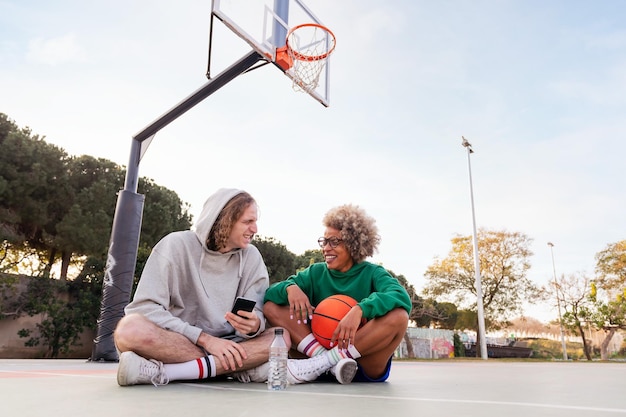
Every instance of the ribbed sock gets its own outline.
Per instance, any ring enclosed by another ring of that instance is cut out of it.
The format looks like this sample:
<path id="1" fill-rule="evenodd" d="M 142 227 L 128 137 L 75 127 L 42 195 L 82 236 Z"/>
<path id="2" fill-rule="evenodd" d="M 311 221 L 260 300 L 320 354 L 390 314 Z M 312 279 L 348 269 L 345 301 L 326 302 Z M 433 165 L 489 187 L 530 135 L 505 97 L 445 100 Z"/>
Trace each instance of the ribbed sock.
<path id="1" fill-rule="evenodd" d="M 212 355 L 207 355 L 207 356 L 183 363 L 173 364 L 164 364 L 165 371 L 170 381 L 179 380 L 190 380 L 205 379 L 211 377 L 215 377 L 216 373 L 215 361 Z"/>
<path id="2" fill-rule="evenodd" d="M 350 345 L 347 349 L 343 350 L 339 350 L 337 346 L 327 351 L 326 353 L 329 361 L 333 366 L 338 363 L 341 359 L 346 358 L 351 358 L 356 360 L 361 357 L 361 355 L 354 345 Z"/>
<path id="3" fill-rule="evenodd" d="M 309 357 L 313 357 L 323 353 L 327 350 L 317 341 L 317 340 L 311 332 L 297 345 L 297 350 L 302 353 Z"/>

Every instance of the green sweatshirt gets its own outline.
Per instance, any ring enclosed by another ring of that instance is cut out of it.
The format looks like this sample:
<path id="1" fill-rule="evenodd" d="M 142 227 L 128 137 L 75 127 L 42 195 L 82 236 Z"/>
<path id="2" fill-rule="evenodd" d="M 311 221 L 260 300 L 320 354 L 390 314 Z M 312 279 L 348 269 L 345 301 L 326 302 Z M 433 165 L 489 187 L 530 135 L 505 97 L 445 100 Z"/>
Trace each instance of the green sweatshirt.
<path id="1" fill-rule="evenodd" d="M 412 306 L 410 298 L 404 287 L 381 266 L 365 261 L 354 265 L 348 272 L 341 272 L 334 270 L 329 270 L 326 263 L 316 263 L 281 282 L 273 283 L 265 294 L 265 301 L 271 301 L 279 305 L 284 305 L 288 304 L 286 288 L 291 285 L 297 285 L 309 298 L 312 305 L 316 306 L 324 299 L 332 295 L 341 294 L 350 296 L 356 300 L 363 311 L 363 317 L 370 319 L 382 316 L 396 308 L 404 308 L 409 314 Z"/>

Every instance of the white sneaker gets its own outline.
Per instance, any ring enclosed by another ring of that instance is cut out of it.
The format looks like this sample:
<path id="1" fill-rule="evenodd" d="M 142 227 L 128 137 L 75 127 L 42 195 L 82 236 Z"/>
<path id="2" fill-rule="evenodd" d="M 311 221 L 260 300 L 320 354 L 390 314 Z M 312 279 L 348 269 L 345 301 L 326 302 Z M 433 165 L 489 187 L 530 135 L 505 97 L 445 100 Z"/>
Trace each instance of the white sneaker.
<path id="1" fill-rule="evenodd" d="M 248 370 L 235 372 L 231 375 L 240 382 L 244 383 L 257 382 L 263 383 L 267 382 L 269 374 L 269 370 L 270 366 L 269 362 L 265 362 L 265 363 L 257 367 Z"/>
<path id="2" fill-rule="evenodd" d="M 330 369 L 330 372 L 336 377 L 337 381 L 341 384 L 347 384 L 351 383 L 353 379 L 356 374 L 358 367 L 358 363 L 353 359 L 349 358 L 345 358 L 340 360 L 337 364 Z"/>
<path id="3" fill-rule="evenodd" d="M 288 383 L 293 384 L 297 384 L 314 381 L 320 376 L 332 367 L 325 354 L 321 354 L 309 359 L 289 359 L 287 367 L 288 368 L 287 377 Z"/>
<path id="4" fill-rule="evenodd" d="M 120 386 L 125 386 L 141 384 L 152 384 L 156 386 L 168 384 L 169 379 L 165 373 L 164 367 L 162 362 L 153 359 L 149 360 L 142 357 L 131 351 L 127 351 L 120 354 L 117 376 L 117 381 Z"/>

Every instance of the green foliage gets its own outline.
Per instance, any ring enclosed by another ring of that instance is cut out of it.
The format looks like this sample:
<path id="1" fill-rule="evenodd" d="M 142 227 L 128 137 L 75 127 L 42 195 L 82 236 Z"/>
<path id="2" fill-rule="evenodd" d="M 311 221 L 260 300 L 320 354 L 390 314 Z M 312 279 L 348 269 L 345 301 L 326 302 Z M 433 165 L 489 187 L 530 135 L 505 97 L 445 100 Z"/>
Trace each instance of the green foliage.
<path id="1" fill-rule="evenodd" d="M 460 330 L 471 329 L 476 329 L 477 327 L 478 320 L 476 311 L 466 310 L 458 310 L 457 314 L 457 318 L 454 329 Z"/>
<path id="2" fill-rule="evenodd" d="M 21 329 L 17 334 L 22 338 L 27 338 L 25 346 L 35 346 L 42 345 L 46 347 L 46 358 L 56 358 L 60 354 L 70 353 L 71 347 L 77 345 L 84 328 L 93 328 L 96 322 L 99 297 L 93 286 L 82 280 L 70 281 L 61 281 L 42 278 L 31 278 L 27 289 L 20 297 L 20 303 L 27 314 L 31 316 L 42 314 L 42 321 L 36 325 L 36 331 L 29 329 Z"/>
<path id="3" fill-rule="evenodd" d="M 597 300 L 594 304 L 594 310 L 587 313 L 589 321 L 593 323 L 596 328 L 609 330 L 608 329 L 613 328 L 626 329 L 626 298 L 621 293 L 617 297 L 604 301 Z"/>
<path id="4" fill-rule="evenodd" d="M 55 243 L 60 250 L 83 255 L 99 255 L 106 252 L 112 225 L 112 220 L 116 202 L 116 194 L 123 184 L 123 170 L 112 162 L 87 156 L 71 158 L 68 163 L 69 177 L 69 183 L 75 193 L 71 205 L 57 225 L 57 233 Z"/>
<path id="5" fill-rule="evenodd" d="M 314 263 L 324 262 L 324 258 L 322 250 L 318 249 L 310 249 L 305 251 L 302 255 L 298 255 L 296 258 L 295 265 L 296 272 L 298 272 L 305 269 L 309 266 Z"/>
<path id="6" fill-rule="evenodd" d="M 10 133 L 18 130 L 18 126 L 16 125 L 14 121 L 10 120 L 6 114 L 0 113 L 0 145 L 2 145 L 9 134 Z"/>
<path id="7" fill-rule="evenodd" d="M 19 290 L 19 278 L 17 275 L 11 274 L 0 273 L 0 319 L 2 319 L 11 316 L 16 316 L 20 314 L 19 306 L 16 302 L 16 295 Z"/>
<path id="8" fill-rule="evenodd" d="M 62 354 L 70 353 L 72 347 L 77 346 L 81 335 L 85 328 L 95 329 L 99 311 L 101 297 L 104 265 L 103 261 L 95 258 L 88 258 L 80 275 L 74 281 L 64 281 L 42 278 L 28 278 L 26 289 L 17 298 L 17 304 L 20 311 L 31 316 L 41 314 L 42 318 L 41 322 L 36 325 L 36 329 L 21 329 L 18 333 L 19 337 L 27 339 L 24 344 L 29 347 L 40 346 L 46 347 L 46 358 L 55 358 Z"/>
<path id="9" fill-rule="evenodd" d="M 0 130 L 3 134 L 0 156 L 0 223 L 0 240 L 44 250 L 48 248 L 51 239 L 55 232 L 55 226 L 62 216 L 72 198 L 72 189 L 67 185 L 66 154 L 62 149 L 47 143 L 40 137 L 32 134 L 28 128 L 20 129 L 4 115 L 0 119 Z"/>
<path id="10" fill-rule="evenodd" d="M 295 266 L 296 256 L 291 252 L 280 242 L 273 238 L 262 238 L 258 236 L 255 236 L 253 243 L 259 250 L 263 258 L 269 273 L 270 283 L 278 282 L 283 280 L 294 274 L 296 270 Z"/>
<path id="11" fill-rule="evenodd" d="M 45 142 L 42 138 L 32 135 L 29 129 L 20 129 L 5 115 L 0 113 L 0 139 L 3 151 L 0 155 L 0 258 L 0 271 L 16 271 L 16 265 L 25 265 L 25 255 L 34 260 L 33 265 L 37 265 L 31 274 L 48 276 L 53 263 L 61 259 L 61 279 L 65 279 L 68 268 L 73 259 L 89 256 L 101 257 L 107 252 L 116 203 L 116 194 L 123 187 L 125 170 L 113 162 L 88 156 L 70 157 L 62 150 Z M 176 193 L 156 184 L 150 179 L 140 178 L 138 191 L 146 196 L 141 232 L 140 243 L 150 248 L 170 231 L 190 229 L 191 217 L 188 204 L 182 202 Z"/>
<path id="12" fill-rule="evenodd" d="M 592 282 L 592 290 L 589 297 L 593 301 L 594 309 L 589 315 L 589 321 L 598 329 L 605 330 L 605 338 L 601 344 L 601 358 L 604 360 L 608 359 L 607 348 L 613 336 L 618 329 L 626 329 L 626 239 L 609 245 L 602 251 L 596 254 L 597 266 L 596 264 L 597 284 Z M 605 297 L 597 296 L 600 289 Z"/>
<path id="13" fill-rule="evenodd" d="M 27 314 L 43 316 L 36 330 L 23 329 L 18 334 L 26 340 L 26 346 L 46 345 L 48 358 L 67 352 L 78 340 L 83 329 L 95 326 L 99 312 L 105 263 L 118 192 L 124 184 L 125 170 L 113 162 L 88 156 L 70 157 L 61 149 L 45 142 L 43 138 L 32 134 L 29 128 L 21 129 L 5 115 L 0 113 L 0 239 L 0 272 L 17 272 L 30 265 L 31 275 L 49 277 L 51 265 L 61 259 L 61 280 L 39 279 L 32 280 L 19 297 L 8 281 L 0 276 L 0 316 Z M 138 192 L 146 195 L 135 278 L 139 276 L 152 247 L 165 235 L 176 230 L 186 230 L 192 227 L 188 204 L 182 202 L 176 193 L 156 184 L 151 179 L 139 178 Z M 69 264 L 79 259 L 82 266 L 81 274 L 73 281 L 66 281 L 66 274 Z"/>
<path id="14" fill-rule="evenodd" d="M 170 232 L 190 229 L 192 222 L 192 217 L 189 213 L 190 207 L 188 203 L 183 203 L 176 193 L 162 186 L 155 184 L 153 180 L 141 177 L 139 181 L 138 189 L 138 193 L 145 195 L 145 200 L 140 240 L 141 244 L 146 245 L 151 248 L 161 239 Z"/>
<path id="15" fill-rule="evenodd" d="M 465 351 L 465 346 L 462 342 L 460 337 L 458 333 L 454 333 L 453 337 L 454 351 L 454 356 L 457 357 L 464 357 L 466 356 Z"/>
<path id="16" fill-rule="evenodd" d="M 626 290 L 626 239 L 618 242 L 610 244 L 603 250 L 596 254 L 596 272 L 599 285 L 608 291 L 615 291 L 620 292 Z"/>

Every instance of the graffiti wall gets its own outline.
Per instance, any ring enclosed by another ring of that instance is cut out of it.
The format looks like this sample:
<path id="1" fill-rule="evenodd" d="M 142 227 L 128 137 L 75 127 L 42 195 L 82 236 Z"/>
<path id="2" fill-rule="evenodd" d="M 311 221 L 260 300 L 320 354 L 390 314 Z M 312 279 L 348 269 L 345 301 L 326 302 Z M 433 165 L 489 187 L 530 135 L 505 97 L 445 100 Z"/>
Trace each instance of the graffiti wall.
<path id="1" fill-rule="evenodd" d="M 426 359 L 450 358 L 454 357 L 454 345 L 453 338 L 454 332 L 449 330 L 422 328 L 408 328 L 407 333 L 413 352 L 411 356 L 405 339 L 400 345 L 396 354 L 397 357 L 404 358 L 412 357 Z"/>

